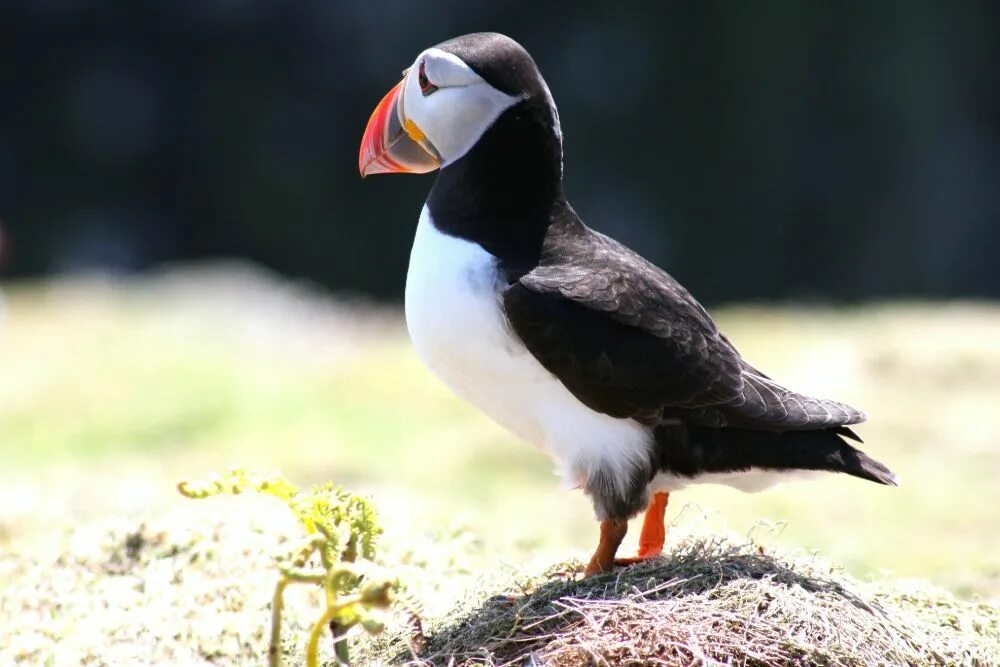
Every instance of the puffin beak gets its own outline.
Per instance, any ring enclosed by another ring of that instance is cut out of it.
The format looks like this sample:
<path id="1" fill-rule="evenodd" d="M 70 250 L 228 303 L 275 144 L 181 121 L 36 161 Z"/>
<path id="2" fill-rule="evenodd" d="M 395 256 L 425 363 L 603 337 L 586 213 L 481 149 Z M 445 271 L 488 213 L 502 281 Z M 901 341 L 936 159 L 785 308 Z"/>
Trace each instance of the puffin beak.
<path id="1" fill-rule="evenodd" d="M 436 150 L 416 124 L 403 116 L 402 93 L 406 77 L 386 94 L 372 113 L 362 139 L 359 155 L 359 170 L 362 177 L 372 174 L 385 173 L 426 173 L 437 169 L 441 163 Z"/>

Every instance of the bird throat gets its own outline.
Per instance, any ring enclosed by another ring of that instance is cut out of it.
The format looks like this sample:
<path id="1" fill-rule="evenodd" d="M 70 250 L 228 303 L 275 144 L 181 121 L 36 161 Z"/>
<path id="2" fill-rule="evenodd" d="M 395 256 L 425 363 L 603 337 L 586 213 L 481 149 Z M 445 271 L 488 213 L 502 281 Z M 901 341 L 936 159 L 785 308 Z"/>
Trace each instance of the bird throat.
<path id="1" fill-rule="evenodd" d="M 537 263 L 546 233 L 555 213 L 566 205 L 562 187 L 561 142 L 554 128 L 548 106 L 532 100 L 525 100 L 505 111 L 464 156 L 441 170 L 427 200 L 436 227 L 444 233 L 478 243 L 499 260 L 506 273 L 516 273 Z"/>

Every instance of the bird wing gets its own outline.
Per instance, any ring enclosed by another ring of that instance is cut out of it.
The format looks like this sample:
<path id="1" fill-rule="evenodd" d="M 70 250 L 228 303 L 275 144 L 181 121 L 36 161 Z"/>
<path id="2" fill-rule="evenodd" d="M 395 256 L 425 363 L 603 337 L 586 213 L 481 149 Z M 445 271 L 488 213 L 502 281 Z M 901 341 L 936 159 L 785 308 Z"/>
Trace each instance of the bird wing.
<path id="1" fill-rule="evenodd" d="M 846 405 L 801 395 L 784 388 L 746 363 L 700 304 L 671 276 L 618 242 L 581 226 L 560 238 L 557 251 L 550 251 L 539 265 L 510 284 L 503 293 L 503 306 L 510 326 L 532 354 L 589 408 L 615 417 L 632 418 L 652 425 L 664 419 L 677 418 L 702 425 L 784 430 L 837 427 L 862 421 L 865 415 Z"/>

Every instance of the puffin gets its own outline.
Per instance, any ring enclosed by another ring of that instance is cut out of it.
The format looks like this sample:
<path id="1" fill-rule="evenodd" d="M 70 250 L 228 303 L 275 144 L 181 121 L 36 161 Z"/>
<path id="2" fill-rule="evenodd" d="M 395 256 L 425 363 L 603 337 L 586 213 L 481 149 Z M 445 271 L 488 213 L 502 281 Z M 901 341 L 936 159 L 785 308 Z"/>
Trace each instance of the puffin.
<path id="1" fill-rule="evenodd" d="M 865 421 L 864 413 L 844 403 L 808 396 L 784 387 L 746 361 L 695 298 L 669 274 L 623 244 L 586 226 L 568 202 L 563 185 L 563 135 L 554 98 L 530 54 L 513 39 L 495 32 L 459 36 L 422 51 L 371 113 L 360 145 L 360 174 L 439 172 L 419 215 L 406 278 L 405 319 L 411 342 L 422 361 L 450 389 L 514 435 L 541 448 L 553 458 L 559 476 L 589 497 L 600 525 L 598 546 L 583 573 L 589 576 L 660 555 L 665 543 L 664 515 L 669 494 L 693 484 L 720 483 L 746 491 L 757 491 L 802 472 L 825 471 L 842 473 L 884 485 L 897 485 L 894 473 L 850 443 L 862 441 L 849 426 Z M 616 558 L 630 519 L 645 512 L 636 557 Z"/>

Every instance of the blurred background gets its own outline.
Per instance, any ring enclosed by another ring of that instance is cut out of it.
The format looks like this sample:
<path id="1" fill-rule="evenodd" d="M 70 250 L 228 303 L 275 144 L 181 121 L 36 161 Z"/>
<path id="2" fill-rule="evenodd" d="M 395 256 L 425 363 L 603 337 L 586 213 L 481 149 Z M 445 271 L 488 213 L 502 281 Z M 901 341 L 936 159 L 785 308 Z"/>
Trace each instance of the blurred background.
<path id="1" fill-rule="evenodd" d="M 355 163 L 360 136 L 371 109 L 421 49 L 458 34 L 480 30 L 504 31 L 525 45 L 539 64 L 559 105 L 566 142 L 567 194 L 586 222 L 639 247 L 710 302 L 784 298 L 855 300 L 876 297 L 1000 296 L 1000 44 L 998 3 L 767 3 L 646 3 L 619 7 L 597 2 L 373 2 L 234 0 L 102 2 L 98 0 L 0 0 L 0 214 L 6 234 L 7 276 L 34 276 L 93 268 L 130 272 L 171 260 L 237 255 L 331 288 L 391 299 L 400 297 L 413 225 L 431 177 L 381 178 L 360 184 Z"/>
<path id="2" fill-rule="evenodd" d="M 747 534 L 763 519 L 788 525 L 773 538 L 785 546 L 819 551 L 858 573 L 926 577 L 963 595 L 1000 595 L 1000 423 L 1000 208 L 1000 2 L 742 3 L 456 2 L 205 0 L 102 2 L 95 0 L 0 0 L 0 549 L 15 554 L 52 526 L 177 505 L 173 482 L 228 467 L 279 468 L 299 483 L 336 480 L 373 494 L 387 524 L 388 539 L 422 548 L 421 535 L 466 535 L 449 556 L 420 559 L 426 571 L 443 577 L 587 555 L 597 534 L 584 496 L 559 490 L 550 462 L 450 396 L 416 360 L 405 337 L 400 304 L 413 228 L 433 176 L 358 178 L 356 155 L 369 112 L 421 49 L 458 34 L 491 29 L 512 35 L 533 53 L 559 105 L 565 137 L 566 191 L 584 220 L 662 264 L 706 303 L 748 359 L 797 389 L 843 400 L 867 410 L 866 450 L 899 472 L 904 486 L 892 490 L 835 475 L 750 496 L 710 486 L 672 498 L 672 520 Z"/>

